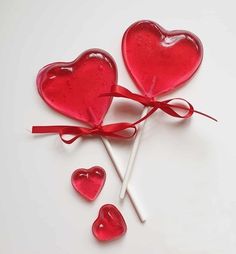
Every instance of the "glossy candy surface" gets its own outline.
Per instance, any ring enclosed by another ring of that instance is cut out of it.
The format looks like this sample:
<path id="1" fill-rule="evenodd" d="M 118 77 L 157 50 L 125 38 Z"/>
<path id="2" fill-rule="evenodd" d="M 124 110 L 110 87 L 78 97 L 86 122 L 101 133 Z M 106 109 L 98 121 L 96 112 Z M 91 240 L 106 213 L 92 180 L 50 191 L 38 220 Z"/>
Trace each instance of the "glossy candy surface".
<path id="1" fill-rule="evenodd" d="M 78 169 L 74 171 L 72 175 L 71 180 L 72 185 L 77 192 L 86 199 L 90 201 L 91 201 L 95 200 L 101 191 L 104 185 L 106 178 L 106 174 L 104 169 L 98 166 L 95 166 L 89 169 Z"/>
<path id="2" fill-rule="evenodd" d="M 127 230 L 127 227 L 124 219 L 122 215 L 119 211 L 115 206 L 110 204 L 106 204 L 100 208 L 98 217 L 93 224 L 92 229 L 92 231 L 94 235 L 98 240 L 103 241 L 109 241 L 114 240 L 119 238 L 125 234 Z"/>
<path id="3" fill-rule="evenodd" d="M 63 114 L 74 119 L 83 121 L 93 126 L 101 124 L 110 105 L 113 97 L 99 97 L 100 94 L 110 92 L 111 86 L 116 84 L 117 78 L 117 70 L 116 65 L 112 57 L 107 52 L 97 49 L 93 49 L 84 52 L 75 60 L 71 62 L 58 62 L 50 64 L 41 69 L 37 77 L 37 82 L 38 90 L 41 96 L 49 106 Z"/>
<path id="4" fill-rule="evenodd" d="M 174 31 L 167 31 L 154 22 L 150 21 L 138 21 L 129 27 L 124 34 L 122 42 L 122 51 L 125 64 L 130 75 L 141 92 L 143 94 L 149 97 L 154 97 L 171 91 L 187 81 L 195 72 L 201 63 L 203 55 L 203 50 L 202 45 L 197 36 L 187 31 L 178 30 Z"/>

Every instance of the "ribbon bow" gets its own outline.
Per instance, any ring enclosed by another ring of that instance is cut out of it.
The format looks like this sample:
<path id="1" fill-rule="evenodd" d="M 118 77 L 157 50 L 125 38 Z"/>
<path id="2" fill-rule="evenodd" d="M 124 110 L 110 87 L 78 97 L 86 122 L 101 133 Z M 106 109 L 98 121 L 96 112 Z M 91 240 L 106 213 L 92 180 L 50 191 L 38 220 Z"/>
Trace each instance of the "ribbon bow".
<path id="1" fill-rule="evenodd" d="M 126 139 L 131 138 L 136 134 L 137 130 L 134 124 L 130 123 L 128 123 L 122 122 L 124 123 L 119 123 L 104 125 L 105 126 L 100 125 L 89 128 L 90 127 L 68 126 L 64 126 L 60 125 L 54 126 L 33 126 L 32 129 L 32 133 L 55 133 L 59 134 L 60 137 L 63 142 L 67 144 L 71 144 L 72 143 L 79 138 L 83 136 L 96 135 L 102 136 L 106 136 Z M 64 135 L 73 135 L 73 137 L 68 139 L 64 138 Z M 133 129 L 131 133 L 127 133 L 121 132 L 127 130 L 129 129 Z"/>
<path id="2" fill-rule="evenodd" d="M 100 96 L 104 96 L 121 97 L 133 100 L 138 102 L 148 107 L 152 108 L 146 115 L 137 121 L 133 123 L 126 123 L 126 122 L 104 125 L 100 125 L 92 127 L 66 126 L 61 125 L 53 126 L 32 126 L 32 133 L 55 133 L 59 134 L 62 141 L 67 144 L 71 144 L 80 137 L 85 136 L 95 135 L 104 136 L 127 139 L 136 135 L 137 129 L 135 125 L 141 122 L 147 118 L 159 109 L 171 116 L 184 119 L 190 118 L 194 112 L 204 116 L 216 121 L 216 119 L 204 113 L 195 110 L 193 106 L 186 100 L 181 98 L 174 98 L 162 101 L 158 101 L 153 98 L 137 94 L 131 92 L 127 89 L 118 85 L 112 87 L 111 92 L 100 95 Z M 185 102 L 186 105 L 172 104 L 170 103 L 174 101 L 181 102 Z M 178 113 L 175 109 L 185 110 L 187 112 L 182 115 Z M 64 138 L 64 135 L 73 135 L 73 137 L 68 139 Z M 130 129 L 134 130 L 130 133 L 124 133 L 124 131 Z"/>
<path id="3" fill-rule="evenodd" d="M 117 85 L 113 86 L 110 93 L 105 93 L 100 96 L 105 96 L 120 97 L 130 99 L 134 101 L 138 102 L 145 106 L 153 108 L 145 115 L 145 116 L 134 123 L 132 124 L 136 124 L 139 123 L 150 116 L 151 115 L 158 109 L 160 109 L 164 112 L 171 116 L 179 118 L 185 119 L 189 118 L 195 113 L 202 115 L 211 119 L 215 121 L 217 121 L 216 119 L 206 114 L 196 110 L 194 108 L 188 101 L 182 98 L 174 98 L 162 101 L 157 101 L 153 96 L 152 98 L 145 96 L 133 93 L 127 89 L 121 86 Z M 175 110 L 173 109 L 178 109 L 186 111 L 187 112 L 182 115 Z M 172 102 L 178 102 L 178 105 L 177 103 L 173 104 L 170 103 Z M 187 105 L 179 105 L 180 103 L 183 104 L 183 102 Z"/>

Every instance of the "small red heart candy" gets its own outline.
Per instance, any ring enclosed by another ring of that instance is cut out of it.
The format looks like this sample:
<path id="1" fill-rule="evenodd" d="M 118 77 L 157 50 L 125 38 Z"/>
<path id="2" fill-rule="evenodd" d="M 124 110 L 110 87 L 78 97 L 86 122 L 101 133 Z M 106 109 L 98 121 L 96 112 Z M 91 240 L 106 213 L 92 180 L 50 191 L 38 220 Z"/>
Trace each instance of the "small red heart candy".
<path id="1" fill-rule="evenodd" d="M 106 204 L 101 207 L 99 211 L 98 217 L 94 222 L 92 226 L 92 231 L 94 235 L 98 240 L 103 241 L 108 241 L 117 239 L 124 235 L 126 233 L 127 229 L 126 223 L 122 215 L 119 211 L 114 205 L 110 204 Z"/>
<path id="2" fill-rule="evenodd" d="M 141 92 L 148 97 L 154 97 L 171 91 L 190 79 L 200 65 L 203 57 L 203 49 L 202 44 L 198 37 L 190 32 L 181 30 L 167 31 L 153 21 L 138 21 L 129 27 L 124 34 L 122 42 L 122 51 L 125 64 L 130 75 Z"/>
<path id="3" fill-rule="evenodd" d="M 74 171 L 72 175 L 71 180 L 72 185 L 76 191 L 86 199 L 90 201 L 91 201 L 95 200 L 101 191 L 104 185 L 106 178 L 106 174 L 104 169 L 98 166 L 95 166 L 89 169 L 78 169 Z"/>
<path id="4" fill-rule="evenodd" d="M 83 121 L 92 125 L 97 125 L 101 124 L 110 105 L 113 97 L 99 97 L 100 94 L 110 92 L 112 86 L 116 84 L 117 80 L 117 70 L 116 65 L 112 57 L 107 52 L 97 49 L 92 49 L 84 52 L 75 60 L 71 62 L 58 62 L 50 64 L 41 69 L 37 77 L 37 84 L 40 95 L 49 106 L 63 114 L 72 118 Z"/>

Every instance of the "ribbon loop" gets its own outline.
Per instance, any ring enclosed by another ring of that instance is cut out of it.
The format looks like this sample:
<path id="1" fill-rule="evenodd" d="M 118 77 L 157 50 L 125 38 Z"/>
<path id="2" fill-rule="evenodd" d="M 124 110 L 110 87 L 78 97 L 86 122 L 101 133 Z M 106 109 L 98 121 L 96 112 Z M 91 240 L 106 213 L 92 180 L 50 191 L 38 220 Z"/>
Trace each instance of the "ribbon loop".
<path id="1" fill-rule="evenodd" d="M 158 101 L 153 98 L 137 94 L 131 92 L 127 89 L 121 86 L 117 85 L 113 86 L 110 93 L 106 93 L 101 95 L 101 96 L 105 96 L 120 97 L 129 99 L 138 102 L 143 105 L 152 108 L 145 116 L 134 123 L 135 124 L 139 123 L 146 119 L 147 118 L 157 110 L 159 109 L 171 116 L 173 117 L 185 119 L 189 118 L 195 113 L 199 114 L 211 119 L 212 120 L 217 121 L 216 119 L 204 113 L 195 110 L 191 103 L 190 103 L 186 100 L 182 98 L 174 98 L 163 101 Z M 169 104 L 173 101 L 179 101 L 184 102 L 188 105 L 184 106 L 175 104 Z M 182 115 L 183 114 L 178 113 L 175 109 L 178 109 L 186 111 L 186 113 Z"/>
<path id="2" fill-rule="evenodd" d="M 161 102 L 157 102 L 157 107 L 158 107 L 163 111 L 171 116 L 179 118 L 186 119 L 191 117 L 195 111 L 194 112 L 194 107 L 187 101 L 185 99 L 179 98 L 174 98 L 172 99 L 166 100 Z M 187 106 L 177 105 L 181 103 L 175 104 L 171 104 L 169 103 L 173 101 L 177 101 L 184 102 L 188 105 Z M 179 109 L 183 111 L 186 111 L 186 113 L 182 115 L 173 109 Z"/>
<path id="3" fill-rule="evenodd" d="M 32 133 L 52 133 L 59 134 L 60 137 L 63 142 L 67 144 L 71 144 L 79 138 L 83 136 L 92 136 L 96 135 L 103 136 L 107 136 L 116 138 L 120 138 L 127 139 L 131 138 L 136 135 L 137 130 L 134 123 L 128 123 L 122 122 L 124 123 L 120 123 L 110 124 L 102 126 L 103 125 L 95 126 L 90 128 L 86 127 L 74 126 L 33 126 L 32 129 Z M 74 137 L 69 138 L 65 138 L 65 135 L 71 135 Z M 126 131 L 132 131 L 127 133 Z"/>
<path id="4" fill-rule="evenodd" d="M 121 86 L 116 85 L 112 87 L 111 92 L 100 95 L 101 96 L 106 96 L 119 97 L 126 98 L 131 100 L 136 101 L 143 105 L 147 107 L 151 107 L 151 110 L 143 117 L 137 121 L 133 123 L 126 123 L 126 122 L 104 125 L 100 125 L 89 128 L 88 127 L 72 126 L 32 126 L 32 133 L 57 133 L 60 137 L 63 142 L 67 144 L 71 144 L 79 138 L 83 136 L 95 135 L 127 139 L 131 138 L 136 135 L 137 129 L 135 125 L 143 121 L 150 116 L 159 109 L 171 116 L 184 119 L 190 118 L 194 112 L 204 116 L 216 121 L 216 119 L 204 113 L 195 110 L 193 106 L 186 100 L 181 98 L 175 98 L 167 100 L 162 101 L 158 101 L 153 98 L 137 94 L 131 92 L 127 89 Z M 184 106 L 177 104 L 170 104 L 174 101 L 179 101 L 188 104 Z M 175 109 L 183 110 L 187 112 L 183 115 L 179 113 Z M 64 136 L 67 135 L 72 135 L 73 137 L 66 139 Z M 132 133 L 125 133 L 129 130 Z"/>

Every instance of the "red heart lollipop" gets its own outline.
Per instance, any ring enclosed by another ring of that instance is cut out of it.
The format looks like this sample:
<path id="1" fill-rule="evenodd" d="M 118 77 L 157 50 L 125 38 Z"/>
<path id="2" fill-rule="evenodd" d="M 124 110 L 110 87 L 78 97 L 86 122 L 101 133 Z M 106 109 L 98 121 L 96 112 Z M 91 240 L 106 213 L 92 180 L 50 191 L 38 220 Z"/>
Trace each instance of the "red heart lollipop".
<path id="1" fill-rule="evenodd" d="M 106 177 L 106 174 L 104 169 L 98 166 L 95 166 L 91 168 L 86 170 L 87 169 L 78 169 L 74 171 L 71 178 L 71 182 L 75 190 L 88 200 L 91 201 L 95 200 L 101 191 L 104 185 Z"/>
<path id="2" fill-rule="evenodd" d="M 124 219 L 122 215 L 119 211 L 115 206 L 110 204 L 105 204 L 107 205 L 104 205 L 100 208 L 98 217 L 93 224 L 92 229 L 92 231 L 94 235 L 98 240 L 103 241 L 107 241 L 114 240 L 119 238 L 126 233 L 127 229 L 127 227 Z"/>
<path id="3" fill-rule="evenodd" d="M 179 30 L 171 31 L 167 31 L 154 22 L 150 21 L 138 21 L 129 27 L 124 34 L 122 42 L 122 50 L 124 61 L 130 75 L 141 92 L 148 97 L 154 97 L 169 92 L 178 87 L 189 79 L 195 72 L 198 68 L 202 60 L 203 54 L 203 49 L 200 40 L 193 34 L 189 32 Z"/>
<path id="4" fill-rule="evenodd" d="M 50 64 L 41 69 L 37 77 L 37 85 L 40 94 L 47 104 L 64 115 L 83 121 L 92 125 L 97 125 L 101 124 L 110 105 L 112 100 L 110 97 L 99 97 L 99 94 L 110 92 L 111 88 L 117 82 L 117 70 L 116 65 L 112 57 L 107 52 L 97 49 L 93 49 L 84 52 L 75 60 L 71 62 L 58 62 Z"/>

